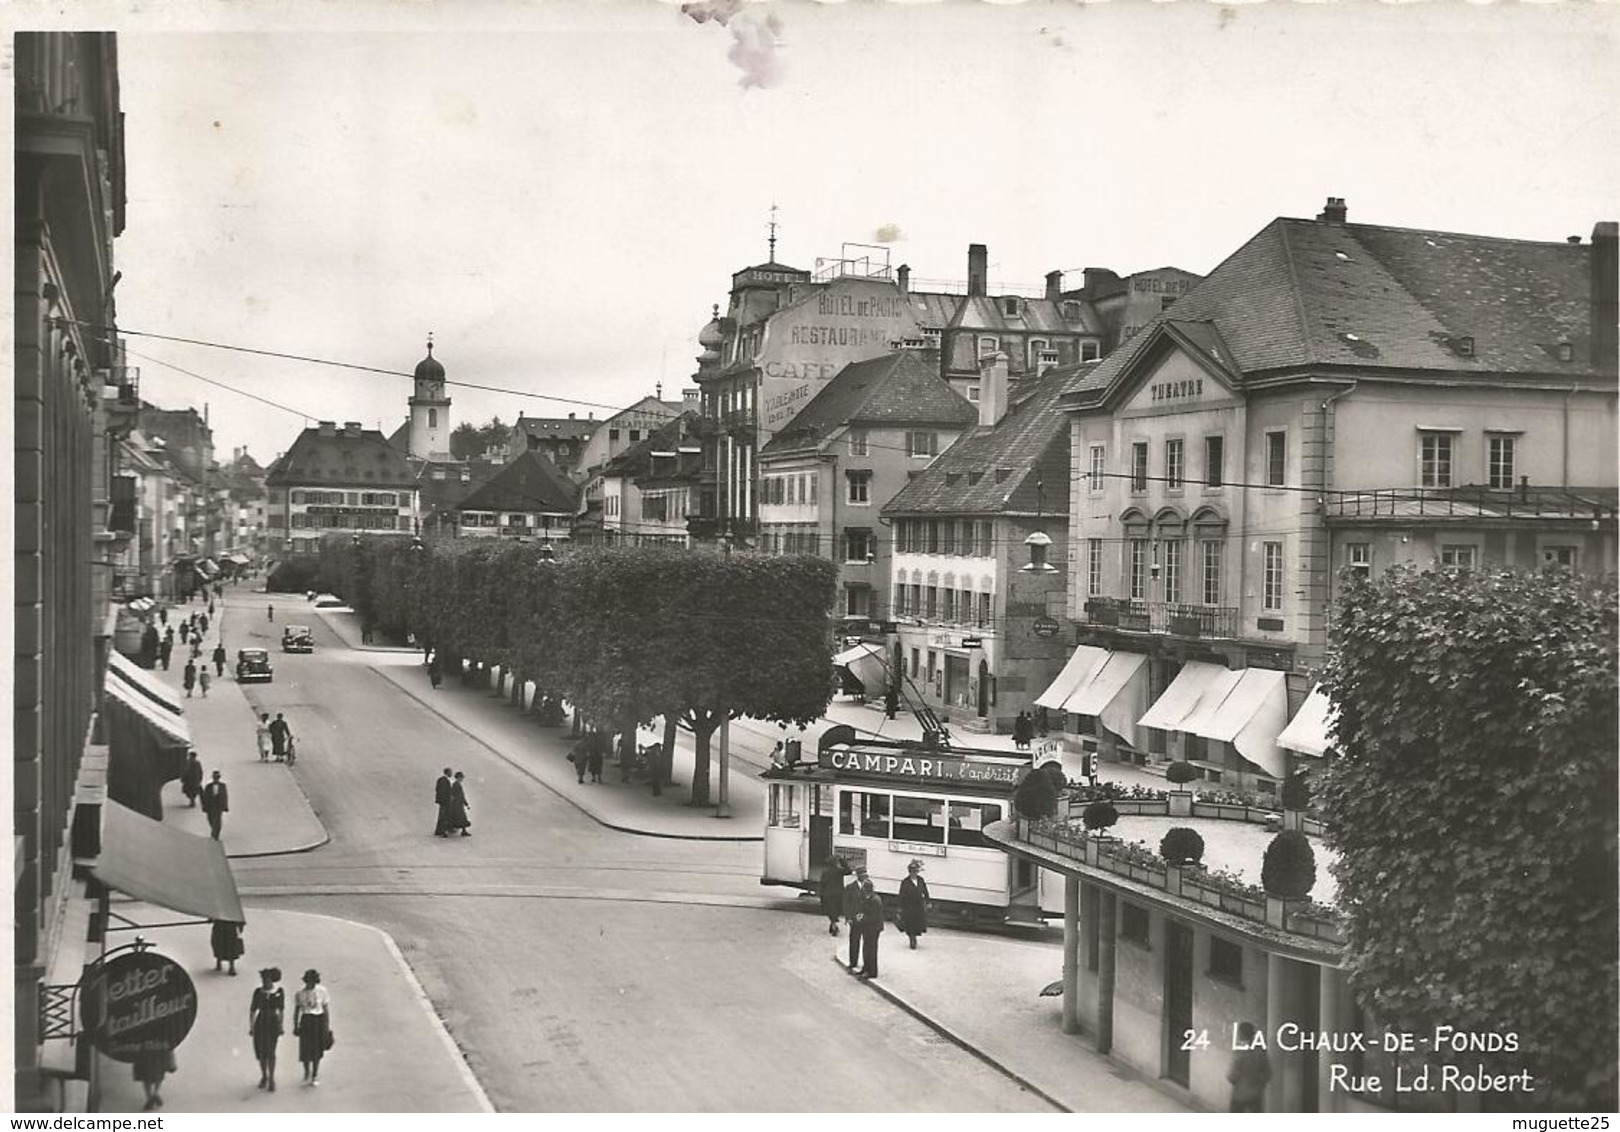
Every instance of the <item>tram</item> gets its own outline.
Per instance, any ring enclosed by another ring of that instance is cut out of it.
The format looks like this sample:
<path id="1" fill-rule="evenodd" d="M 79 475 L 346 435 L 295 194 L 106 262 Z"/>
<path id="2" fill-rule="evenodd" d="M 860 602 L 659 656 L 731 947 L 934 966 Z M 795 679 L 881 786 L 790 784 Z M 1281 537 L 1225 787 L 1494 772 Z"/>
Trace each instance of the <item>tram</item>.
<path id="1" fill-rule="evenodd" d="M 913 858 L 922 860 L 936 913 L 956 914 L 963 922 L 1034 922 L 1063 915 L 1063 877 L 1011 856 L 983 837 L 984 827 L 1012 817 L 1012 795 L 1031 767 L 1031 757 L 999 751 L 952 747 L 942 729 L 919 741 L 861 737 L 852 727 L 842 725 L 829 728 L 818 742 L 815 762 L 802 761 L 791 748 L 785 761 L 760 774 L 767 785 L 762 883 L 816 891 L 822 866 L 834 852 L 853 868 L 864 865 L 879 894 L 893 900 Z"/>

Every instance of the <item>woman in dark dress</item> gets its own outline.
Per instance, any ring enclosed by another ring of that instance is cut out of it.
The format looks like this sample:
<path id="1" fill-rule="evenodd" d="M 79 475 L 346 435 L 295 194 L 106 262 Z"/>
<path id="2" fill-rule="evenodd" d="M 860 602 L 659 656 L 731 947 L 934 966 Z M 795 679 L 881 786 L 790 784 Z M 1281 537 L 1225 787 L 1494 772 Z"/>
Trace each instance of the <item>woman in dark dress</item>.
<path id="1" fill-rule="evenodd" d="M 818 888 L 819 901 L 823 913 L 829 921 L 829 935 L 835 936 L 839 934 L 838 921 L 842 917 L 845 877 L 848 871 L 844 861 L 835 854 L 829 854 L 820 874 Z"/>
<path id="2" fill-rule="evenodd" d="M 447 830 L 459 830 L 463 837 L 470 836 L 469 806 L 465 791 L 463 772 L 457 771 L 454 775 L 451 787 L 450 800 L 446 808 L 446 817 L 445 822 Z"/>
<path id="3" fill-rule="evenodd" d="M 228 973 L 234 977 L 237 973 L 235 967 L 236 960 L 241 957 L 244 951 L 241 935 L 243 924 L 235 922 L 216 920 L 212 923 L 211 938 L 211 945 L 216 964 L 216 971 L 220 970 L 221 963 L 229 963 Z"/>
<path id="4" fill-rule="evenodd" d="M 173 1050 L 152 1051 L 144 1051 L 136 1055 L 132 1065 L 134 1079 L 142 1084 L 145 1095 L 144 1112 L 162 1107 L 164 1103 L 159 1091 L 165 1076 L 176 1068 Z"/>
<path id="5" fill-rule="evenodd" d="M 923 863 L 915 858 L 908 865 L 908 874 L 899 887 L 900 914 L 899 927 L 909 937 L 911 949 L 916 949 L 918 936 L 927 931 L 927 914 L 929 903 L 929 894 L 926 882 L 922 877 Z"/>
<path id="6" fill-rule="evenodd" d="M 272 967 L 260 970 L 262 985 L 254 990 L 250 1004 L 249 1021 L 255 1056 L 261 1069 L 260 1089 L 275 1091 L 275 1071 L 277 1046 L 284 1029 L 285 990 L 277 985 L 283 977 L 279 968 Z"/>
<path id="7" fill-rule="evenodd" d="M 294 1030 L 299 1040 L 299 1056 L 304 1068 L 305 1083 L 317 1087 L 320 1063 L 331 1042 L 331 997 L 326 988 L 321 985 L 321 976 L 316 969 L 310 968 L 303 974 L 304 987 L 295 993 Z"/>

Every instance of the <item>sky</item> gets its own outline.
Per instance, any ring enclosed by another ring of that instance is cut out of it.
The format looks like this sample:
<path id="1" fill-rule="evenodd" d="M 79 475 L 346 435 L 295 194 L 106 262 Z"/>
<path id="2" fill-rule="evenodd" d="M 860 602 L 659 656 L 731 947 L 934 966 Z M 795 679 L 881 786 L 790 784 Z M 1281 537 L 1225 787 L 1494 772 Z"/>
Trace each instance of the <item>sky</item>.
<path id="1" fill-rule="evenodd" d="M 449 378 L 514 392 L 450 388 L 455 422 L 609 413 L 655 391 L 673 399 L 695 370 L 696 337 L 737 269 L 767 259 L 767 226 L 776 205 L 778 261 L 810 270 L 848 242 L 880 244 L 917 279 L 965 279 L 967 244 L 988 245 L 991 286 L 1035 287 L 1054 269 L 1076 288 L 1085 265 L 1130 272 L 1170 265 L 1205 274 L 1275 216 L 1314 217 L 1329 195 L 1346 198 L 1350 221 L 1558 241 L 1620 215 L 1620 4 L 1145 3 L 770 3 L 673 6 L 651 0 L 443 3 L 176 3 L 150 13 L 132 5 L 21 3 L 5 18 L 15 26 L 117 27 L 128 168 L 127 227 L 116 248 L 118 314 L 149 402 L 207 410 L 221 457 L 243 445 L 264 464 L 318 418 L 393 429 L 405 418 L 412 371 L 430 332 Z M 138 331 L 375 367 L 397 376 L 138 337 Z"/>

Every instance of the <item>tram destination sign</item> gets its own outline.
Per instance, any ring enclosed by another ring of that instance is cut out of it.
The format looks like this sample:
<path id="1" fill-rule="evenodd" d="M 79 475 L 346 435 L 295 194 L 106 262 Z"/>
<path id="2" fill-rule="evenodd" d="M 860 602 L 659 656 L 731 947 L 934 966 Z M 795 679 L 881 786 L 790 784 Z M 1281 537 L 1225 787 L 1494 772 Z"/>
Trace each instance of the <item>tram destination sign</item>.
<path id="1" fill-rule="evenodd" d="M 854 751 L 834 748 L 821 753 L 822 764 L 841 771 L 885 777 L 991 785 L 1005 787 L 1016 786 L 1029 771 L 1029 765 L 1015 762 L 983 762 L 942 753 L 890 751 Z"/>

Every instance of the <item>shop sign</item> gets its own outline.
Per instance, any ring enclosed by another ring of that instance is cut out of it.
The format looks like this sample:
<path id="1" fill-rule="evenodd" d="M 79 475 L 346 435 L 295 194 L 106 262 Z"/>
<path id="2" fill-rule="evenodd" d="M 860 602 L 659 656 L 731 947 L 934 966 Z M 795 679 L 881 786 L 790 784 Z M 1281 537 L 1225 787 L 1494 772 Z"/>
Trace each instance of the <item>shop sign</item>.
<path id="1" fill-rule="evenodd" d="M 184 968 L 170 958 L 150 950 L 124 952 L 107 959 L 86 977 L 81 992 L 81 1025 L 97 1049 L 114 1060 L 131 1063 L 141 1054 L 172 1051 L 184 1041 L 196 1020 L 197 998 L 194 985 Z"/>
<path id="2" fill-rule="evenodd" d="M 835 749 L 821 753 L 822 764 L 837 770 L 899 778 L 922 779 L 1014 786 L 1028 773 L 1029 767 L 1020 763 L 971 762 L 966 759 L 941 754 L 882 751 L 851 751 Z"/>
<path id="3" fill-rule="evenodd" d="M 1050 638 L 1056 636 L 1061 630 L 1061 624 L 1056 620 L 1047 616 L 1040 616 L 1035 619 L 1032 626 L 1032 630 L 1035 635 L 1042 638 Z"/>
<path id="4" fill-rule="evenodd" d="M 1060 743 L 1051 740 L 1047 740 L 1040 743 L 1034 750 L 1033 765 L 1039 767 L 1047 763 L 1056 761 L 1061 762 L 1062 747 Z"/>

